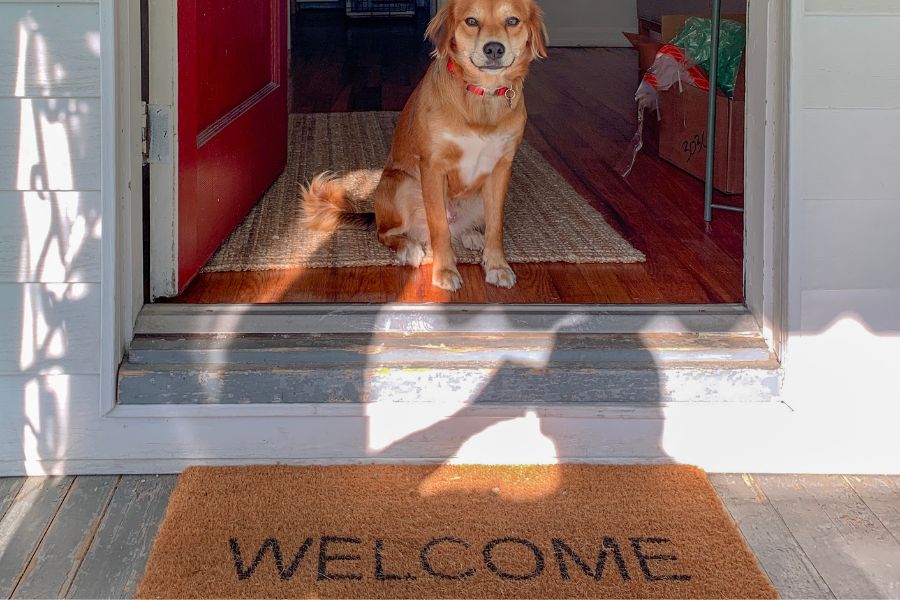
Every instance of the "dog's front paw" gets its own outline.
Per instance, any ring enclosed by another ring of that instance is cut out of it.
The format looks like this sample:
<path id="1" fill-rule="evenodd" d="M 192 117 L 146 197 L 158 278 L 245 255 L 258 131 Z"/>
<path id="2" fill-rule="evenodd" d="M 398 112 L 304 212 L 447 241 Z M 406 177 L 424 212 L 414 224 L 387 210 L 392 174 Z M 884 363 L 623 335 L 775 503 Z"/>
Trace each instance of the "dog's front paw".
<path id="1" fill-rule="evenodd" d="M 410 266 L 417 269 L 422 263 L 425 257 L 425 251 L 419 243 L 409 242 L 397 252 L 397 257 L 401 264 Z"/>
<path id="2" fill-rule="evenodd" d="M 462 286 L 462 278 L 458 271 L 454 268 L 435 268 L 433 272 L 432 281 L 435 286 L 451 292 L 457 292 Z"/>
<path id="3" fill-rule="evenodd" d="M 516 284 L 517 279 L 515 274 L 508 264 L 492 266 L 485 265 L 486 282 L 495 286 L 508 289 L 513 288 Z"/>

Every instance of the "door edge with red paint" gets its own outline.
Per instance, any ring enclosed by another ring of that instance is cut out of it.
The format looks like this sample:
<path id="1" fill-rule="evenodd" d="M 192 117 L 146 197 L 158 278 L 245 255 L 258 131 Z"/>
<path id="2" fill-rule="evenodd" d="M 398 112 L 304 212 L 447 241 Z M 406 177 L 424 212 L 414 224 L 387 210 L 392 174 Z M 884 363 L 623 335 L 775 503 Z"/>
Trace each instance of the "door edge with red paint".
<path id="1" fill-rule="evenodd" d="M 197 81 L 205 72 L 196 59 L 201 42 L 191 19 L 210 18 L 203 12 L 223 8 L 227 4 L 208 0 L 156 0 L 149 4 L 149 103 L 147 110 L 155 127 L 151 130 L 150 175 L 150 281 L 151 299 L 176 296 L 186 286 L 282 171 L 287 156 L 287 88 L 289 23 L 288 0 L 247 0 L 247 5 L 262 5 L 270 11 L 262 19 L 270 25 L 264 40 L 271 66 L 270 78 L 241 101 L 228 106 L 219 119 L 201 129 L 194 118 L 202 91 Z M 223 172 L 232 177 L 238 172 L 240 179 L 236 184 L 212 191 Z M 212 151 L 218 158 L 233 163 L 216 174 L 216 159 L 204 161 L 203 153 Z M 223 202 L 228 208 L 218 211 L 197 211 L 195 204 Z M 267 155 L 266 165 L 247 168 L 239 158 L 243 151 L 249 164 L 259 155 Z M 229 195 L 233 187 L 241 194 L 239 202 Z M 204 236 L 201 228 L 213 225 L 215 230 Z M 241 11 L 241 0 L 234 0 L 235 12 Z"/>

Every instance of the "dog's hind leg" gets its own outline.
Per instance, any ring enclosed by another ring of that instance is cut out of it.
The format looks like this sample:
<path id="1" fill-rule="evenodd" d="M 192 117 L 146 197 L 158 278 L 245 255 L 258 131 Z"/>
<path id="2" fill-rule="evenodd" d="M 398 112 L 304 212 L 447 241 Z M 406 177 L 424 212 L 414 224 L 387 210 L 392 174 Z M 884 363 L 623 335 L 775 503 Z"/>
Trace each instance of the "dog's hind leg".
<path id="1" fill-rule="evenodd" d="M 475 251 L 482 251 L 485 246 L 485 240 L 484 231 L 485 227 L 484 214 L 484 206 L 481 195 L 470 198 L 466 198 L 452 201 L 449 212 L 451 234 L 454 239 L 459 241 L 465 248 Z"/>
<path id="2" fill-rule="evenodd" d="M 376 192 L 376 215 L 378 238 L 380 242 L 397 253 L 398 259 L 402 264 L 416 267 L 420 266 L 425 257 L 425 247 L 428 238 L 421 200 L 421 188 L 416 181 L 403 172 L 394 170 L 386 170 L 382 177 Z"/>
<path id="3" fill-rule="evenodd" d="M 385 233 L 379 233 L 378 238 L 380 242 L 389 248 L 395 251 L 401 264 L 413 267 L 420 267 L 425 257 L 425 250 L 421 243 L 414 240 L 403 234 L 392 234 L 390 231 Z"/>
<path id="4" fill-rule="evenodd" d="M 485 246 L 485 240 L 484 233 L 479 229 L 473 228 L 461 233 L 458 237 L 459 240 L 466 249 L 477 251 L 483 251 Z"/>

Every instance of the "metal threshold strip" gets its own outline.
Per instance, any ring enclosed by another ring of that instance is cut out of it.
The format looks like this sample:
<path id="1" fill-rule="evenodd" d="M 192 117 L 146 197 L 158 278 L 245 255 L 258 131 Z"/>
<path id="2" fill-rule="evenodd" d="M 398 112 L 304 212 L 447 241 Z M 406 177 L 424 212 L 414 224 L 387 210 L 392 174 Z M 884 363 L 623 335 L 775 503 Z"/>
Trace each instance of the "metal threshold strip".
<path id="1" fill-rule="evenodd" d="M 135 335 L 301 334 L 382 333 L 473 333 L 496 334 L 533 332 L 597 333 L 728 333 L 738 335 L 759 335 L 760 327 L 744 305 L 406 305 L 200 305 L 154 304 L 145 306 L 138 317 L 135 329 Z"/>

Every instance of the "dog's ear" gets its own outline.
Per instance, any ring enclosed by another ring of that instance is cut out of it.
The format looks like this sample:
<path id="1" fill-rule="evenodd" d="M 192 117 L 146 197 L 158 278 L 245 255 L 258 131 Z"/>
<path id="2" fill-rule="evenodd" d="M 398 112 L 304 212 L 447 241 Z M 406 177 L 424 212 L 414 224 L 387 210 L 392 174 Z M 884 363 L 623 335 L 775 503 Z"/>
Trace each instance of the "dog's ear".
<path id="1" fill-rule="evenodd" d="M 426 39 L 430 40 L 434 46 L 434 50 L 432 54 L 435 58 L 445 59 L 449 57 L 451 50 L 451 45 L 453 32 L 451 26 L 451 12 L 450 3 L 447 3 L 441 8 L 428 25 L 425 34 Z"/>
<path id="2" fill-rule="evenodd" d="M 543 11 L 536 5 L 534 5 L 531 14 L 528 25 L 529 25 L 530 38 L 529 42 L 532 54 L 534 59 L 541 59 L 547 57 L 547 45 L 549 42 L 549 36 L 545 24 Z"/>

